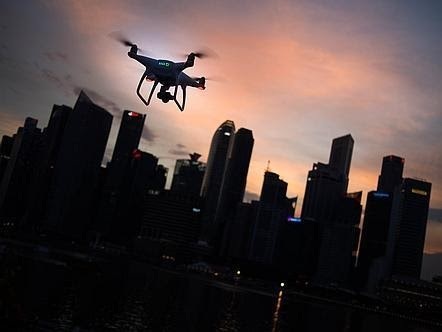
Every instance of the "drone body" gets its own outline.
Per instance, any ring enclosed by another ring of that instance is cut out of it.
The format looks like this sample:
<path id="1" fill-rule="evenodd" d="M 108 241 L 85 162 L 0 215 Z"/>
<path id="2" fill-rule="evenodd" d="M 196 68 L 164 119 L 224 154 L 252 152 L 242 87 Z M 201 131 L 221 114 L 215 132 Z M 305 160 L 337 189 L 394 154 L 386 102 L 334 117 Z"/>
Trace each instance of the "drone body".
<path id="1" fill-rule="evenodd" d="M 183 70 L 194 65 L 194 61 L 196 57 L 201 57 L 203 53 L 190 53 L 185 62 L 174 62 L 167 60 L 158 60 L 145 56 L 139 55 L 137 46 L 126 40 L 120 40 L 127 46 L 132 46 L 127 55 L 145 66 L 146 69 L 140 80 L 136 91 L 138 96 L 147 107 L 149 105 L 154 92 L 159 83 L 161 85 L 160 90 L 157 94 L 157 97 L 165 103 L 173 100 L 181 111 L 183 111 L 185 107 L 186 97 L 186 89 L 188 86 L 205 90 L 205 77 L 193 78 L 184 73 Z M 143 97 L 140 92 L 141 87 L 144 80 L 150 81 L 154 82 L 147 101 Z M 178 87 L 181 87 L 182 91 L 182 100 L 181 105 L 177 99 Z M 172 87 L 174 87 L 173 96 L 168 90 Z"/>

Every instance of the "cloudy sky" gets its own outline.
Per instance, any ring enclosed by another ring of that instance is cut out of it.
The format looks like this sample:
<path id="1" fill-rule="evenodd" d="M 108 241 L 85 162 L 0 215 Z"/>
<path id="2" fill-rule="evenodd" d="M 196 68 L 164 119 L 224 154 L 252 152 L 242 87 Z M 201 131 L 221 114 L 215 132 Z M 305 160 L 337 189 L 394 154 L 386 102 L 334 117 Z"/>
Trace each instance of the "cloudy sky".
<path id="1" fill-rule="evenodd" d="M 254 130 L 255 143 L 247 186 L 248 199 L 259 193 L 267 160 L 271 161 L 270 168 L 289 183 L 289 194 L 303 196 L 307 172 L 315 161 L 327 162 L 331 139 L 349 133 L 356 139 L 350 176 L 350 191 L 375 189 L 383 155 L 395 154 L 405 158 L 405 176 L 423 178 L 433 183 L 430 220 L 426 244 L 426 253 L 442 253 L 442 1 L 391 1 L 176 1 L 76 1 L 14 1 L 0 0 L 0 134 L 12 134 L 27 115 L 38 118 L 42 127 L 46 125 L 52 104 L 73 105 L 80 89 L 84 89 L 94 101 L 108 109 L 115 117 L 106 159 L 110 156 L 123 109 L 149 113 L 140 147 L 159 156 L 162 163 L 173 169 L 174 160 L 195 151 L 207 157 L 210 141 L 216 127 L 227 119 L 234 120 L 237 128 L 244 127 Z M 107 36 L 114 31 L 122 31 L 153 57 L 182 61 L 184 53 L 210 47 L 218 57 L 200 60 L 186 73 L 217 78 L 208 82 L 206 91 L 192 89 L 189 93 L 185 112 L 181 113 L 172 103 L 165 104 L 155 99 L 148 111 L 134 93 L 143 68 L 126 55 L 127 49 Z"/>

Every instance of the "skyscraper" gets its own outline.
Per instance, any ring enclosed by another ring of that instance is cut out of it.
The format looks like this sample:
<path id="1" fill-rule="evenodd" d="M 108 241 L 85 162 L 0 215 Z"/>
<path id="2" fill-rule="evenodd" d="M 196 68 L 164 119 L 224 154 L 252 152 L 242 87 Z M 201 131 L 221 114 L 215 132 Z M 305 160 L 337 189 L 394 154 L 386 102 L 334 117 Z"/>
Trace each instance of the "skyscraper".
<path id="1" fill-rule="evenodd" d="M 250 251 L 250 259 L 263 264 L 272 264 L 277 241 L 281 225 L 286 222 L 289 217 L 293 217 L 293 211 L 290 211 L 291 205 L 286 195 L 288 183 L 280 179 L 278 174 L 266 170 L 264 175 L 264 179 L 254 227 Z"/>
<path id="2" fill-rule="evenodd" d="M 364 286 L 371 273 L 375 279 L 375 271 L 370 272 L 374 264 L 375 260 L 378 260 L 386 255 L 387 242 L 390 224 L 391 207 L 392 207 L 394 189 L 401 184 L 404 164 L 404 159 L 396 156 L 385 156 L 383 159 L 381 172 L 378 183 L 377 190 L 368 192 L 364 216 L 364 220 L 359 251 L 358 264 L 358 272 L 360 285 Z M 376 281 L 373 280 L 369 283 L 373 286 Z"/>
<path id="3" fill-rule="evenodd" d="M 308 174 L 306 187 L 301 214 L 301 218 L 305 224 L 304 228 L 306 237 L 313 239 L 310 243 L 306 242 L 306 246 L 303 250 L 311 254 L 308 270 L 313 272 L 320 256 L 320 247 L 324 250 L 331 241 L 338 236 L 338 226 L 334 227 L 337 222 L 338 211 L 339 207 L 346 195 L 354 141 L 350 134 L 333 139 L 330 153 L 329 164 L 315 163 Z"/>
<path id="4" fill-rule="evenodd" d="M 54 172 L 55 165 L 59 152 L 65 128 L 73 108 L 63 105 L 54 105 L 51 112 L 47 127 L 43 131 L 43 143 L 41 155 L 35 168 L 35 173 L 31 182 L 30 195 L 31 198 L 25 209 L 25 214 L 23 220 L 23 224 L 27 231 L 33 230 L 37 230 L 41 227 L 41 222 L 46 212 L 47 202 L 50 186 Z"/>
<path id="5" fill-rule="evenodd" d="M 201 191 L 201 197 L 203 198 L 204 204 L 202 219 L 202 229 L 201 240 L 206 242 L 209 241 L 210 234 L 210 230 L 214 221 L 222 183 L 230 145 L 233 140 L 235 129 L 234 121 L 227 120 L 218 127 L 213 136 L 208 157 L 206 171 L 203 180 Z"/>
<path id="6" fill-rule="evenodd" d="M 241 127 L 234 135 L 233 143 L 229 150 L 228 158 L 223 180 L 214 223 L 210 233 L 211 243 L 217 253 L 220 251 L 223 238 L 228 241 L 229 235 L 228 233 L 230 228 L 228 224 L 232 222 L 234 218 L 238 204 L 242 202 L 245 191 L 248 171 L 252 153 L 254 142 L 252 131 Z"/>
<path id="7" fill-rule="evenodd" d="M 41 154 L 42 139 L 41 134 L 41 129 L 37 128 L 37 119 L 27 117 L 23 126 L 24 127 L 20 127 L 14 136 L 14 140 L 7 165 L 4 172 L 0 186 L 0 222 L 17 225 L 24 213 L 24 207 L 26 207 L 29 200 L 29 190 L 37 161 Z M 4 150 L 9 150 L 9 147 L 5 147 Z"/>
<path id="8" fill-rule="evenodd" d="M 377 190 L 383 192 L 389 193 L 393 193 L 396 187 L 401 184 L 402 180 L 402 176 L 404 167 L 404 159 L 401 157 L 390 155 L 383 158 L 381 173 L 379 176 Z"/>
<path id="9" fill-rule="evenodd" d="M 423 253 L 431 189 L 431 183 L 417 179 L 405 178 L 401 186 L 397 187 L 394 195 L 391 216 L 391 225 L 389 231 L 387 254 L 387 272 L 392 276 L 404 276 L 419 279 L 421 271 Z"/>
<path id="10" fill-rule="evenodd" d="M 191 159 L 180 159 L 176 161 L 176 163 L 171 188 L 172 191 L 184 192 L 199 196 L 201 189 L 201 187 L 206 168 L 206 165 L 198 160 L 201 155 L 194 153 L 189 155 Z"/>
<path id="11" fill-rule="evenodd" d="M 91 210 L 96 208 L 92 204 L 96 189 L 100 168 L 112 122 L 112 115 L 104 109 L 93 103 L 85 93 L 81 92 L 66 125 L 55 167 L 54 176 L 51 187 L 49 201 L 49 208 L 46 227 L 51 230 L 68 236 L 81 237 L 90 223 Z"/>
<path id="12" fill-rule="evenodd" d="M 130 200 L 130 198 L 122 194 L 124 182 L 131 176 L 128 172 L 133 171 L 129 165 L 133 160 L 133 154 L 138 152 L 138 146 L 142 133 L 146 115 L 126 110 L 123 114 L 119 129 L 115 146 L 113 152 L 111 161 L 107 164 L 106 173 L 97 215 L 98 223 L 97 230 L 108 228 L 118 213 L 117 208 L 124 203 L 120 200 Z"/>
<path id="13" fill-rule="evenodd" d="M 0 185 L 9 160 L 11 154 L 14 138 L 6 135 L 4 135 L 0 144 Z"/>

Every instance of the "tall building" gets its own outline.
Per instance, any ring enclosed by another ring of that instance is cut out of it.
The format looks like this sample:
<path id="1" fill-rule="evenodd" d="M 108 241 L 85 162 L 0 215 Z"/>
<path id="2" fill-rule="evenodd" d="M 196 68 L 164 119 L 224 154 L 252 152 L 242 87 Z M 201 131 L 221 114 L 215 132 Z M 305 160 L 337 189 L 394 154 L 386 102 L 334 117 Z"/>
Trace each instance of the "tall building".
<path id="1" fill-rule="evenodd" d="M 102 191 L 97 215 L 98 231 L 106 229 L 115 222 L 113 220 L 118 214 L 117 208 L 122 205 L 124 200 L 130 200 L 127 194 L 123 194 L 123 187 L 133 174 L 128 174 L 133 170 L 130 166 L 134 159 L 134 155 L 144 156 L 138 151 L 138 147 L 145 121 L 146 115 L 126 110 L 123 114 L 118 133 L 111 161 L 107 165 L 106 174 Z"/>
<path id="2" fill-rule="evenodd" d="M 123 245 L 131 245 L 135 237 L 140 231 L 143 215 L 143 209 L 145 197 L 147 190 L 155 178 L 158 159 L 151 154 L 135 149 L 132 153 L 129 161 L 126 166 L 121 184 L 109 203 L 108 206 L 112 212 L 104 222 L 109 226 L 105 236 L 111 241 Z"/>
<path id="3" fill-rule="evenodd" d="M 329 166 L 338 170 L 343 176 L 346 182 L 345 185 L 345 191 L 347 190 L 349 173 L 350 171 L 351 162 L 353 150 L 354 140 L 350 134 L 344 136 L 333 139 L 329 160 Z"/>
<path id="4" fill-rule="evenodd" d="M 362 196 L 362 192 L 347 194 L 345 197 L 341 197 L 337 205 L 333 218 L 332 223 L 322 225 L 321 230 L 321 237 L 318 264 L 315 276 L 315 281 L 319 283 L 325 284 L 336 283 L 334 284 L 347 285 L 350 281 L 351 277 L 354 271 L 356 254 L 359 238 L 359 227 L 362 209 L 361 200 Z"/>
<path id="5" fill-rule="evenodd" d="M 200 154 L 194 153 L 189 155 L 191 159 L 180 159 L 176 161 L 172 183 L 171 188 L 172 191 L 185 192 L 193 194 L 199 196 L 201 189 L 203 178 L 205 173 L 206 167 L 205 163 L 198 161 Z"/>
<path id="6" fill-rule="evenodd" d="M 231 145 L 235 131 L 234 121 L 227 120 L 218 127 L 213 136 L 208 157 L 205 175 L 204 176 L 201 191 L 201 196 L 204 200 L 204 204 L 202 218 L 202 229 L 201 240 L 207 242 L 209 241 L 210 234 L 209 234 L 214 222 L 217 207 L 224 173 L 228 155 L 229 147 Z"/>
<path id="7" fill-rule="evenodd" d="M 233 143 L 229 151 L 227 163 L 224 175 L 214 222 L 210 232 L 210 243 L 218 254 L 223 240 L 228 241 L 229 237 L 229 225 L 234 219 L 238 204 L 242 202 L 245 191 L 248 171 L 254 143 L 253 135 L 251 130 L 244 128 L 240 128 L 234 135 Z"/>
<path id="8" fill-rule="evenodd" d="M 377 190 L 383 192 L 389 193 L 393 193 L 396 187 L 402 183 L 402 178 L 404 166 L 404 159 L 401 157 L 390 155 L 383 158 L 381 173 L 379 176 Z"/>
<path id="9" fill-rule="evenodd" d="M 25 209 L 25 214 L 23 220 L 23 226 L 29 231 L 34 230 L 39 231 L 42 220 L 45 216 L 49 191 L 54 171 L 55 164 L 59 153 L 62 140 L 67 122 L 72 111 L 72 108 L 64 105 L 54 105 L 51 112 L 47 127 L 43 131 L 43 143 L 42 152 L 35 169 L 35 173 L 31 183 L 30 196 L 32 197 Z"/>
<path id="10" fill-rule="evenodd" d="M 321 256 L 320 249 L 325 247 L 336 237 L 339 232 L 337 226 L 335 227 L 340 205 L 346 196 L 354 141 L 351 135 L 346 135 L 333 140 L 328 164 L 318 162 L 314 164 L 312 169 L 308 174 L 305 192 L 301 214 L 301 217 L 304 223 L 305 237 L 313 239 L 310 243 L 306 242 L 306 247 L 302 250 L 309 254 L 309 271 L 314 272 L 318 260 Z"/>
<path id="11" fill-rule="evenodd" d="M 264 180 L 261 193 L 256 219 L 254 226 L 252 239 L 249 258 L 253 261 L 269 265 L 273 264 L 275 250 L 280 229 L 282 224 L 287 222 L 288 218 L 293 217 L 294 212 L 289 200 L 286 196 L 287 190 L 287 183 L 279 178 L 278 174 L 266 170 L 264 176 Z"/>
<path id="12" fill-rule="evenodd" d="M 91 206 L 96 192 L 100 169 L 113 117 L 109 112 L 93 103 L 85 93 L 81 92 L 66 124 L 55 166 L 48 205 L 48 214 L 45 226 L 50 230 L 66 236 L 81 237 L 90 225 L 92 212 L 97 206 Z"/>
<path id="13" fill-rule="evenodd" d="M 381 173 L 379 176 L 377 190 L 368 192 L 364 216 L 364 220 L 359 251 L 358 264 L 359 283 L 363 288 L 371 273 L 373 276 L 369 279 L 375 279 L 376 269 L 375 261 L 377 261 L 386 255 L 387 242 L 389 230 L 391 210 L 393 198 L 394 189 L 401 184 L 404 165 L 404 159 L 396 156 L 385 156 L 383 159 Z M 369 283 L 374 286 L 375 280 Z"/>
<path id="14" fill-rule="evenodd" d="M 7 166 L 8 162 L 10 158 L 13 144 L 14 138 L 6 135 L 4 135 L 0 144 L 0 185 Z"/>
<path id="15" fill-rule="evenodd" d="M 29 191 L 36 164 L 41 155 L 42 139 L 41 129 L 37 128 L 37 119 L 27 117 L 23 126 L 24 127 L 20 127 L 14 136 L 14 140 L 7 165 L 4 172 L 0 186 L 0 223 L 11 225 L 17 225 L 23 216 L 24 210 L 30 200 Z M 9 152 L 10 147 L 6 146 L 11 142 L 6 142 L 4 147 L 5 153 Z"/>
<path id="16" fill-rule="evenodd" d="M 387 271 L 390 276 L 403 276 L 418 279 L 420 278 L 425 237 L 430 197 L 431 193 L 431 183 L 415 179 L 405 178 L 401 186 L 397 187 L 394 195 L 391 216 L 391 225 L 389 231 L 387 250 Z"/>

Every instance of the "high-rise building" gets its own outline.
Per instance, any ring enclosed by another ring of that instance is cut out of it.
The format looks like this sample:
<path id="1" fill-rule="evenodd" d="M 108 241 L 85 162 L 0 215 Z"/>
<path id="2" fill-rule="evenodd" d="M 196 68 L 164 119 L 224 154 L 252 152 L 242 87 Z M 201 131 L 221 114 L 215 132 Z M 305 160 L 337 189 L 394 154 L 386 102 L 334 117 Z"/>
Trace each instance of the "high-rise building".
<path id="1" fill-rule="evenodd" d="M 329 166 L 338 170 L 343 176 L 345 181 L 345 192 L 347 189 L 348 184 L 348 180 L 350 169 L 352 156 L 354 141 L 350 134 L 344 136 L 333 139 L 329 160 Z"/>
<path id="2" fill-rule="evenodd" d="M 389 193 L 393 193 L 396 187 L 402 183 L 402 177 L 404 166 L 404 159 L 401 157 L 390 155 L 383 158 L 381 173 L 379 176 L 377 190 L 383 192 Z"/>
<path id="3" fill-rule="evenodd" d="M 176 163 L 171 188 L 172 191 L 185 192 L 193 194 L 199 196 L 203 179 L 205 173 L 206 167 L 205 163 L 198 161 L 200 154 L 194 153 L 189 155 L 191 159 L 180 159 L 176 161 Z"/>
<path id="4" fill-rule="evenodd" d="M 113 118 L 109 112 L 93 103 L 85 93 L 81 92 L 66 124 L 57 159 L 55 164 L 54 175 L 51 187 L 48 205 L 48 216 L 45 224 L 48 229 L 67 236 L 81 237 L 90 225 L 92 212 L 97 206 L 91 206 L 95 195 L 102 161 Z"/>
<path id="5" fill-rule="evenodd" d="M 2 180 L 2 179 L 8 163 L 11 154 L 14 138 L 6 135 L 4 135 L 0 144 L 0 185 Z"/>
<path id="6" fill-rule="evenodd" d="M 210 235 L 210 231 L 213 225 L 222 183 L 230 145 L 231 145 L 235 131 L 235 126 L 233 121 L 227 120 L 218 127 L 213 136 L 208 157 L 206 171 L 203 180 L 201 191 L 201 197 L 203 198 L 204 204 L 202 218 L 202 229 L 201 240 L 207 242 L 209 241 Z"/>
<path id="7" fill-rule="evenodd" d="M 131 155 L 124 171 L 124 176 L 118 189 L 111 197 L 108 207 L 112 212 L 103 223 L 109 226 L 104 236 L 111 241 L 123 245 L 131 245 L 134 238 L 139 234 L 143 217 L 144 203 L 145 196 L 150 185 L 154 181 L 156 173 L 158 159 L 151 154 L 135 149 Z"/>
<path id="8" fill-rule="evenodd" d="M 356 254 L 359 238 L 359 226 L 362 209 L 361 200 L 362 196 L 362 192 L 348 194 L 344 197 L 341 197 L 337 205 L 333 218 L 332 223 L 320 225 L 321 237 L 318 264 L 315 276 L 315 281 L 324 284 L 337 283 L 335 284 L 345 285 L 349 283 L 351 276 L 354 271 Z"/>
<path id="9" fill-rule="evenodd" d="M 122 205 L 124 200 L 132 200 L 127 194 L 123 194 L 123 186 L 127 184 L 128 179 L 134 175 L 129 173 L 134 171 L 130 166 L 133 161 L 140 159 L 144 155 L 138 150 L 146 115 L 126 110 L 123 114 L 118 133 L 111 161 L 107 165 L 106 174 L 100 200 L 97 216 L 97 231 L 103 231 L 108 228 L 114 223 L 114 219 L 117 217 L 118 213 L 117 209 Z M 134 155 L 141 156 L 138 159 L 134 159 Z M 157 161 L 156 159 L 154 167 L 156 167 Z"/>
<path id="10" fill-rule="evenodd" d="M 279 178 L 278 174 L 266 170 L 264 176 L 264 180 L 261 193 L 256 219 L 254 226 L 252 239 L 249 258 L 253 261 L 263 264 L 271 265 L 273 262 L 275 250 L 280 229 L 282 224 L 287 222 L 288 218 L 293 217 L 294 212 L 289 200 L 286 196 L 287 190 L 287 183 Z"/>
<path id="11" fill-rule="evenodd" d="M 41 129 L 37 128 L 37 119 L 27 117 L 23 126 L 24 127 L 20 127 L 14 136 L 14 140 L 7 165 L 4 172 L 0 186 L 0 223 L 11 225 L 17 225 L 23 216 L 24 210 L 30 200 L 29 191 L 36 164 L 42 152 L 42 138 Z M 5 153 L 9 152 L 9 146 L 4 147 Z M 5 145 L 9 145 L 8 141 Z"/>
<path id="12" fill-rule="evenodd" d="M 230 228 L 228 224 L 232 222 L 235 216 L 237 206 L 243 199 L 245 191 L 248 171 L 254 143 L 253 135 L 251 130 L 244 128 L 240 128 L 234 135 L 233 143 L 229 150 L 227 163 L 224 175 L 214 222 L 210 232 L 210 243 L 218 254 L 223 240 L 228 241 Z"/>
<path id="13" fill-rule="evenodd" d="M 35 168 L 35 173 L 31 182 L 30 191 L 30 195 L 31 199 L 25 208 L 25 214 L 23 220 L 23 226 L 29 231 L 34 230 L 39 231 L 42 220 L 46 212 L 47 202 L 50 186 L 54 172 L 55 165 L 59 152 L 65 128 L 73 108 L 63 105 L 54 105 L 47 126 L 43 131 L 43 144 L 41 156 Z"/>
<path id="14" fill-rule="evenodd" d="M 381 173 L 379 176 L 377 190 L 368 193 L 364 216 L 364 220 L 359 251 L 358 264 L 358 274 L 360 286 L 364 287 L 370 275 L 374 275 L 370 279 L 370 285 L 375 286 L 376 271 L 375 261 L 378 261 L 386 255 L 387 242 L 389 230 L 391 210 L 393 198 L 394 189 L 401 184 L 404 165 L 404 159 L 400 157 L 390 155 L 383 158 Z"/>
<path id="15" fill-rule="evenodd" d="M 431 183 L 417 179 L 405 178 L 401 186 L 397 187 L 394 195 L 391 216 L 391 223 L 389 233 L 387 248 L 387 273 L 391 276 L 403 276 L 418 279 L 420 278 L 425 237 L 431 190 Z"/>

